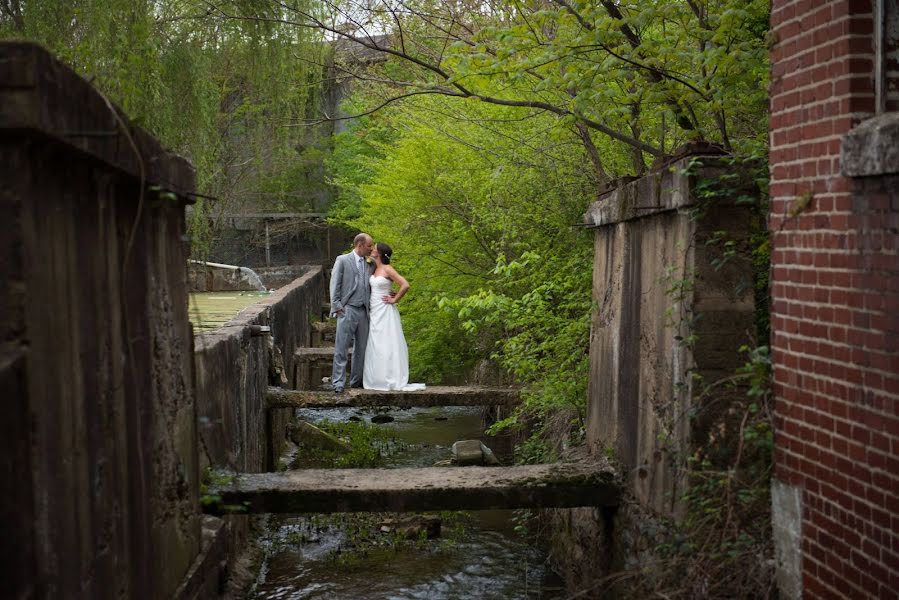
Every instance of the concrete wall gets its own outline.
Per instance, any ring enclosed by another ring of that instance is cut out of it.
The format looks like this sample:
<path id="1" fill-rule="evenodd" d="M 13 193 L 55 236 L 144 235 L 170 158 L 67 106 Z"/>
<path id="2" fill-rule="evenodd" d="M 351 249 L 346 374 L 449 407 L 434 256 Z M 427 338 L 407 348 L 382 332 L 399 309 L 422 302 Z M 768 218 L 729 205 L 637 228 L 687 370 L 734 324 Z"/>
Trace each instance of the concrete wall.
<path id="1" fill-rule="evenodd" d="M 244 310 L 222 328 L 195 336 L 195 363 L 198 412 L 201 442 L 201 467 L 212 466 L 247 472 L 259 472 L 273 469 L 284 438 L 283 430 L 290 409 L 272 411 L 272 424 L 267 423 L 264 395 L 270 382 L 277 383 L 277 376 L 273 372 L 271 347 L 276 348 L 283 361 L 283 371 L 288 378 L 294 373 L 293 349 L 310 345 L 311 322 L 319 318 L 322 302 L 326 296 L 324 276 L 321 267 L 315 267 L 298 279 Z M 253 325 L 272 326 L 272 336 L 252 334 Z M 273 427 L 273 436 L 269 436 L 268 426 Z"/>
<path id="2" fill-rule="evenodd" d="M 895 1 L 823 0 L 813 3 L 796 0 L 775 0 L 772 4 L 771 167 L 771 313 L 775 406 L 775 472 L 773 515 L 780 592 L 784 598 L 894 598 L 899 587 L 899 311 L 899 113 L 875 114 L 880 110 L 899 111 L 899 7 Z M 877 52 L 875 30 L 883 26 L 884 52 Z M 881 20 L 873 13 L 879 4 L 887 12 Z M 882 89 L 874 78 L 883 75 Z"/>
<path id="3" fill-rule="evenodd" d="M 304 275 L 241 312 L 222 328 L 195 336 L 195 364 L 201 473 L 208 467 L 247 472 L 262 472 L 274 469 L 285 441 L 285 427 L 292 414 L 292 409 L 266 410 L 265 396 L 268 385 L 295 384 L 290 378 L 295 371 L 293 353 L 296 347 L 309 346 L 311 341 L 311 322 L 319 319 L 323 300 L 326 296 L 324 275 L 321 267 L 313 267 Z M 222 584 L 227 578 L 231 593 L 241 595 L 247 583 L 253 581 L 255 565 L 249 542 L 256 518 L 237 515 L 221 519 L 207 518 L 201 562 L 185 583 L 181 597 L 186 599 L 215 597 L 223 592 Z M 255 326 L 270 326 L 272 335 L 254 333 Z"/>
<path id="4" fill-rule="evenodd" d="M 189 292 L 250 291 L 257 291 L 257 287 L 253 285 L 245 271 L 239 271 L 234 269 L 189 263 L 188 268 L 188 282 Z M 305 265 L 287 265 L 278 267 L 257 267 L 253 269 L 267 289 L 277 289 L 289 284 L 312 268 Z"/>
<path id="5" fill-rule="evenodd" d="M 165 152 L 153 138 L 116 117 L 97 91 L 41 49 L 30 44 L 0 43 L 0 246 L 0 377 L 5 412 L 0 420 L 0 528 L 4 537 L 0 565 L 5 598 L 170 598 L 194 560 L 200 546 L 195 408 L 191 376 L 192 340 L 187 314 L 183 209 L 185 193 L 194 190 L 191 165 Z M 153 197 L 150 184 L 178 193 L 178 201 Z"/>
<path id="6" fill-rule="evenodd" d="M 325 223 L 325 214 L 291 218 L 288 212 L 279 217 L 277 213 L 267 213 L 270 217 L 257 217 L 237 214 L 220 217 L 213 225 L 216 234 L 208 253 L 199 258 L 207 261 L 248 266 L 253 268 L 269 266 L 302 265 L 314 265 L 330 267 L 338 256 L 352 248 L 352 239 L 357 232 Z M 270 231 L 268 246 L 265 233 L 268 222 Z"/>
<path id="7" fill-rule="evenodd" d="M 699 388 L 693 374 L 700 375 L 708 382 L 730 373 L 740 364 L 739 345 L 749 343 L 754 331 L 754 299 L 750 265 L 742 258 L 736 258 L 717 271 L 712 262 L 720 256 L 720 244 L 706 245 L 716 231 L 725 231 L 727 239 L 745 247 L 752 219 L 750 211 L 726 196 L 704 201 L 696 195 L 696 182 L 721 174 L 726 168 L 713 157 L 684 158 L 665 169 L 617 188 L 593 204 L 585 215 L 587 225 L 596 228 L 593 295 L 596 304 L 591 333 L 587 436 L 590 451 L 599 454 L 611 448 L 626 469 L 631 490 L 640 502 L 662 514 L 676 515 L 685 459 L 692 437 L 703 435 L 700 422 L 689 419 L 689 412 L 697 408 Z M 692 174 L 685 173 L 691 159 L 704 164 Z"/>

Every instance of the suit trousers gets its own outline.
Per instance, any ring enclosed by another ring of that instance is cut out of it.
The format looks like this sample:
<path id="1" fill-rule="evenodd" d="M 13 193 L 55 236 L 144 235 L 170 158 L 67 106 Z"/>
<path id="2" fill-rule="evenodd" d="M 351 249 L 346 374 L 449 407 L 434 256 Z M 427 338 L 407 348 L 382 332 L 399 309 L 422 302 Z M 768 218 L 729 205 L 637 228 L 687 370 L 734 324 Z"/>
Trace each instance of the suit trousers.
<path id="1" fill-rule="evenodd" d="M 352 342 L 353 348 L 353 356 L 351 364 L 351 372 L 349 380 L 349 387 L 362 387 L 364 362 L 369 329 L 369 317 L 368 310 L 363 306 L 358 307 L 346 305 L 344 309 L 344 314 L 338 317 L 335 339 L 335 345 L 331 381 L 332 389 L 341 390 L 346 387 L 346 370 L 349 348 Z"/>

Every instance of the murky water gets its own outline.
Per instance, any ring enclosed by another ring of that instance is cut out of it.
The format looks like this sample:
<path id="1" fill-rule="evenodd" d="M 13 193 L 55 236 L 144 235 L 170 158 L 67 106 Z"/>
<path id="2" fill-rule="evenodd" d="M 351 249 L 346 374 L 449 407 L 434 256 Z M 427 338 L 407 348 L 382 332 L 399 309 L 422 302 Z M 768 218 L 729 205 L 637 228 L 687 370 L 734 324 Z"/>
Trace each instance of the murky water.
<path id="1" fill-rule="evenodd" d="M 268 296 L 269 292 L 253 291 L 245 291 L 241 292 L 213 292 L 193 293 L 189 294 L 189 317 L 195 332 L 208 331 L 220 327 L 237 315 L 240 311 L 263 298 Z"/>
<path id="2" fill-rule="evenodd" d="M 558 580 L 545 564 L 545 554 L 515 534 L 513 511 L 477 511 L 468 513 L 441 513 L 443 534 L 440 538 L 400 544 L 377 540 L 377 523 L 388 515 L 283 516 L 272 518 L 270 531 L 262 540 L 266 556 L 251 599 L 417 600 L 496 599 L 549 599 L 563 596 Z M 451 457 L 451 443 L 461 439 L 482 439 L 505 464 L 509 461 L 508 452 L 498 440 L 485 437 L 479 409 L 447 407 L 403 410 L 397 408 L 387 413 L 396 420 L 380 426 L 395 432 L 403 448 L 390 459 L 390 467 L 428 466 Z M 298 411 L 301 417 L 311 421 L 344 421 L 354 417 L 368 422 L 375 413 L 361 409 Z M 367 536 L 369 543 L 354 548 L 354 538 Z"/>

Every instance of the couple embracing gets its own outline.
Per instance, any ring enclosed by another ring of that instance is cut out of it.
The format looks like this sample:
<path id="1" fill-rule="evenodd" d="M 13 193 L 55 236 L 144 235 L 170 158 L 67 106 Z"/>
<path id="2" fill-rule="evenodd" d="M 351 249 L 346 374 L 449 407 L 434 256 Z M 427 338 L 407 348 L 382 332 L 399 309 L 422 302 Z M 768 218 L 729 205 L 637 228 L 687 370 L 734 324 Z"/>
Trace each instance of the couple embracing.
<path id="1" fill-rule="evenodd" d="M 339 393 L 348 387 L 382 390 L 412 390 L 424 388 L 423 384 L 408 384 L 408 352 L 396 304 L 409 290 L 409 284 L 390 264 L 392 249 L 385 243 L 374 244 L 370 235 L 361 232 L 354 239 L 354 250 L 338 257 L 332 270 L 330 284 L 331 310 L 330 315 L 337 318 L 337 325 L 331 383 L 333 390 Z M 346 367 L 351 342 L 353 346 L 352 371 L 347 385 Z M 400 288 L 393 293 L 393 284 Z"/>

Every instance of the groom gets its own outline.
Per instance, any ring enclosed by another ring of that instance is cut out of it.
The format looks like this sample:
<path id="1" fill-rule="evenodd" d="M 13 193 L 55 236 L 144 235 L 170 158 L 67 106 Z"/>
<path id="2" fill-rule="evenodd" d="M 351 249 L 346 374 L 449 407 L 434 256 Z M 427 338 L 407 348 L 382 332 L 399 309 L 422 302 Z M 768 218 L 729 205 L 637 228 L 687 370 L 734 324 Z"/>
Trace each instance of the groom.
<path id="1" fill-rule="evenodd" d="M 368 262 L 372 249 L 372 237 L 365 233 L 360 233 L 354 239 L 354 250 L 337 258 L 331 273 L 330 284 L 331 310 L 330 317 L 337 317 L 337 324 L 331 382 L 333 390 L 338 393 L 344 392 L 348 351 L 352 341 L 354 347 L 351 373 L 349 383 L 350 387 L 363 387 L 363 370 L 369 325 L 370 284 L 369 279 L 374 267 Z"/>

